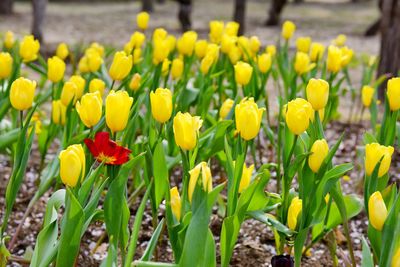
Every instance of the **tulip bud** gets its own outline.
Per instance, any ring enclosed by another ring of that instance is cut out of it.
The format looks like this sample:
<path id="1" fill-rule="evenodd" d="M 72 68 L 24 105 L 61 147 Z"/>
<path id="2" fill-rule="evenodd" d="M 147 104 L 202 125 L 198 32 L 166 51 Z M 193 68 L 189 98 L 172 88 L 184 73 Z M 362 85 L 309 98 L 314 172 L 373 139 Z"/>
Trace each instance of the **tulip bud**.
<path id="1" fill-rule="evenodd" d="M 308 102 L 312 105 L 313 109 L 317 111 L 325 108 L 326 105 L 328 101 L 329 93 L 329 85 L 325 80 L 321 79 L 315 79 L 313 78 L 309 80 L 309 81 L 306 88 L 307 98 Z"/>
<path id="2" fill-rule="evenodd" d="M 172 112 L 172 94 L 170 90 L 165 88 L 157 88 L 155 92 L 152 91 L 150 94 L 151 108 L 152 114 L 155 120 L 161 123 L 164 123 L 170 119 Z"/>
<path id="3" fill-rule="evenodd" d="M 270 54 L 268 53 L 264 53 L 260 55 L 259 54 L 257 62 L 260 72 L 265 73 L 269 71 L 271 67 L 272 63 L 272 58 Z"/>
<path id="4" fill-rule="evenodd" d="M 97 91 L 99 92 L 101 96 L 103 96 L 105 91 L 105 82 L 103 80 L 96 78 L 94 79 L 92 79 L 89 84 L 89 92 L 92 93 L 96 92 Z"/>
<path id="5" fill-rule="evenodd" d="M 276 54 L 276 46 L 274 45 L 268 45 L 266 48 L 266 52 L 272 56 L 270 57 L 274 57 Z"/>
<path id="6" fill-rule="evenodd" d="M 313 144 L 311 148 L 311 154 L 308 159 L 308 164 L 311 170 L 315 173 L 317 173 L 326 157 L 328 155 L 329 149 L 328 145 L 325 139 L 320 139 L 322 140 L 316 140 Z"/>
<path id="7" fill-rule="evenodd" d="M 56 83 L 63 79 L 66 67 L 66 65 L 63 60 L 56 56 L 53 57 L 48 59 L 48 67 L 47 74 L 48 78 L 51 82 Z"/>
<path id="8" fill-rule="evenodd" d="M 94 49 L 94 51 L 95 49 L 101 58 L 104 54 L 104 47 L 98 43 L 97 42 L 93 42 L 90 46 L 90 48 Z"/>
<path id="9" fill-rule="evenodd" d="M 314 41 L 311 45 L 310 52 L 310 58 L 312 62 L 315 62 L 321 59 L 323 56 L 325 50 L 325 46 L 323 44 L 315 42 Z"/>
<path id="10" fill-rule="evenodd" d="M 76 86 L 76 99 L 74 103 L 79 99 L 82 97 L 84 89 L 85 89 L 86 80 L 79 75 L 74 75 L 70 77 L 69 81 L 75 84 Z"/>
<path id="11" fill-rule="evenodd" d="M 376 166 L 381 159 L 381 162 L 378 173 L 378 177 L 381 177 L 387 173 L 390 167 L 391 163 L 392 155 L 395 149 L 391 146 L 384 146 L 377 143 L 370 143 L 372 144 L 367 144 L 365 147 L 365 168 L 366 174 L 370 176 L 373 172 Z"/>
<path id="12" fill-rule="evenodd" d="M 236 43 L 237 37 L 231 36 L 225 34 L 225 35 L 222 36 L 221 43 L 221 52 L 225 54 L 229 54 L 231 50 L 235 45 Z"/>
<path id="13" fill-rule="evenodd" d="M 247 63 L 240 61 L 234 66 L 235 76 L 236 83 L 243 86 L 248 84 L 251 78 L 253 69 L 251 65 Z"/>
<path id="14" fill-rule="evenodd" d="M 91 48 L 90 48 L 85 51 L 85 57 L 87 61 L 87 66 L 90 72 L 95 72 L 99 70 L 103 62 L 103 60 L 97 49 Z"/>
<path id="15" fill-rule="evenodd" d="M 293 35 L 296 29 L 296 25 L 291 21 L 286 21 L 283 23 L 281 35 L 285 40 L 289 40 Z"/>
<path id="16" fill-rule="evenodd" d="M 254 164 L 253 164 L 248 167 L 247 167 L 245 163 L 243 166 L 242 174 L 238 191 L 240 193 L 248 187 L 250 183 L 252 174 L 254 169 Z"/>
<path id="17" fill-rule="evenodd" d="M 208 55 L 206 55 L 202 60 L 201 62 L 200 69 L 203 74 L 207 74 L 209 71 L 214 62 L 214 58 L 212 56 Z"/>
<path id="18" fill-rule="evenodd" d="M 30 62 L 36 60 L 38 56 L 39 48 L 40 50 L 40 45 L 39 41 L 34 39 L 33 35 L 29 35 L 24 37 L 20 44 L 19 53 L 24 62 Z"/>
<path id="19" fill-rule="evenodd" d="M 136 20 L 138 28 L 142 30 L 146 30 L 148 28 L 148 24 L 150 17 L 150 15 L 146 12 L 141 12 L 137 15 Z"/>
<path id="20" fill-rule="evenodd" d="M 162 39 L 155 39 L 153 42 L 153 64 L 157 65 L 162 62 L 168 57 L 169 51 L 168 43 L 166 40 Z"/>
<path id="21" fill-rule="evenodd" d="M 295 230 L 297 225 L 297 220 L 299 215 L 302 210 L 302 200 L 297 197 L 294 197 L 292 200 L 288 210 L 287 222 L 288 226 L 291 230 Z"/>
<path id="22" fill-rule="evenodd" d="M 168 50 L 169 52 L 173 52 L 175 50 L 176 44 L 176 37 L 173 35 L 169 35 L 166 37 L 166 41 L 168 45 Z"/>
<path id="23" fill-rule="evenodd" d="M 170 189 L 170 200 L 171 208 L 172 212 L 175 217 L 177 221 L 180 221 L 181 215 L 181 199 L 177 188 L 176 186 Z"/>
<path id="24" fill-rule="evenodd" d="M 397 78 L 392 78 L 388 80 L 387 87 L 387 95 L 389 103 L 389 106 L 392 111 L 395 111 L 400 109 L 400 77 L 395 77 Z"/>
<path id="25" fill-rule="evenodd" d="M 214 60 L 214 62 L 217 61 L 217 60 L 219 56 L 219 46 L 215 44 L 209 44 L 207 47 L 206 53 L 206 57 L 208 55 L 212 57 Z"/>
<path id="26" fill-rule="evenodd" d="M 161 73 L 164 77 L 168 75 L 169 71 L 169 67 L 171 62 L 170 61 L 167 57 L 162 63 Z"/>
<path id="27" fill-rule="evenodd" d="M 391 267 L 400 267 L 400 246 L 395 252 L 395 253 L 392 258 Z"/>
<path id="28" fill-rule="evenodd" d="M 298 75 L 301 75 L 308 72 L 315 67 L 315 65 L 314 63 L 310 63 L 310 58 L 308 55 L 308 54 L 301 52 L 297 52 L 295 58 L 294 68 L 295 70 Z"/>
<path id="29" fill-rule="evenodd" d="M 56 56 L 63 60 L 64 60 L 68 57 L 69 53 L 69 51 L 68 47 L 66 43 L 60 43 L 57 47 L 56 52 Z"/>
<path id="30" fill-rule="evenodd" d="M 106 110 L 105 114 L 106 118 L 106 123 L 108 127 L 113 133 L 124 130 L 127 124 L 131 107 L 133 102 L 133 98 L 129 96 L 126 91 L 117 91 L 111 90 L 109 94 L 106 98 Z"/>
<path id="31" fill-rule="evenodd" d="M 368 202 L 368 206 L 369 220 L 371 224 L 376 230 L 381 231 L 387 217 L 388 213 L 385 203 L 380 192 L 376 190 L 370 197 Z"/>
<path id="32" fill-rule="evenodd" d="M 65 82 L 63 86 L 61 96 L 60 98 L 63 105 L 68 106 L 71 101 L 74 106 L 77 100 L 78 100 L 77 93 L 78 90 L 76 84 L 72 82 L 68 81 L 69 82 Z"/>
<path id="33" fill-rule="evenodd" d="M 197 33 L 193 31 L 186 31 L 182 36 L 177 42 L 177 47 L 180 54 L 190 56 L 192 55 L 194 50 L 197 38 Z"/>
<path id="34" fill-rule="evenodd" d="M 329 46 L 328 49 L 327 63 L 327 67 L 328 71 L 333 72 L 331 73 L 336 73 L 341 69 L 342 65 L 342 54 L 341 50 L 337 47 L 333 46 Z"/>
<path id="35" fill-rule="evenodd" d="M 62 100 L 54 100 L 56 101 L 52 101 L 52 121 L 54 124 L 63 125 L 65 124 L 66 116 L 66 106 L 60 101 Z"/>
<path id="36" fill-rule="evenodd" d="M 173 128 L 175 140 L 176 144 L 182 149 L 187 150 L 191 150 L 196 147 L 197 142 L 197 138 L 200 127 L 201 128 L 203 121 L 197 116 L 192 116 L 188 113 L 184 113 L 178 112 L 173 121 Z"/>
<path id="37" fill-rule="evenodd" d="M 129 87 L 132 91 L 136 91 L 140 88 L 141 80 L 141 75 L 139 73 L 135 73 L 132 78 L 130 82 Z"/>
<path id="38" fill-rule="evenodd" d="M 296 135 L 299 135 L 308 129 L 309 123 L 311 119 L 313 119 L 314 114 L 314 110 L 309 102 L 301 98 L 297 98 L 291 101 L 287 105 L 287 110 L 285 115 L 286 123 L 291 132 Z"/>
<path id="39" fill-rule="evenodd" d="M 11 56 L 8 52 L 0 52 L 0 80 L 8 78 L 11 74 L 13 62 L 13 58 Z"/>
<path id="40" fill-rule="evenodd" d="M 131 48 L 131 50 L 134 49 L 140 49 L 144 42 L 146 38 L 146 36 L 141 32 L 140 32 L 137 31 L 132 34 L 130 39 L 129 44 Z M 128 54 L 132 53 L 131 52 L 127 53 Z"/>
<path id="41" fill-rule="evenodd" d="M 341 66 L 344 67 L 348 65 L 353 57 L 354 52 L 353 50 L 348 48 L 349 47 L 343 46 L 345 47 L 341 47 L 342 60 L 341 61 Z"/>
<path id="42" fill-rule="evenodd" d="M 60 175 L 62 182 L 66 185 L 70 187 L 75 187 L 79 181 L 83 180 L 85 173 L 85 156 L 84 151 L 81 145 L 72 145 L 68 146 L 65 150 L 61 151 L 59 155 L 60 165 Z"/>
<path id="43" fill-rule="evenodd" d="M 228 99 L 225 100 L 222 105 L 219 112 L 219 115 L 221 119 L 225 119 L 229 114 L 234 104 L 234 102 L 233 100 L 228 98 Z"/>
<path id="44" fill-rule="evenodd" d="M 201 59 L 204 57 L 207 51 L 207 48 L 208 44 L 206 40 L 198 40 L 195 45 L 195 53 L 198 58 Z"/>
<path id="45" fill-rule="evenodd" d="M 240 103 L 235 106 L 235 121 L 237 130 L 240 134 L 243 139 L 248 141 L 255 138 L 259 132 L 262 119 L 262 115 L 265 109 L 266 108 L 258 108 L 257 104 L 255 103 L 253 98 L 244 98 Z"/>
<path id="46" fill-rule="evenodd" d="M 97 124 L 101 118 L 102 114 L 102 100 L 100 92 L 97 91 L 93 93 L 88 93 L 82 96 L 81 100 L 76 103 L 76 109 L 79 115 L 81 120 L 86 127 L 91 128 Z"/>
<path id="47" fill-rule="evenodd" d="M 162 40 L 166 39 L 168 34 L 166 30 L 162 28 L 156 28 L 153 33 L 153 37 L 152 38 L 154 43 L 157 40 Z"/>
<path id="48" fill-rule="evenodd" d="M 32 107 L 36 86 L 36 82 L 22 77 L 20 77 L 13 82 L 11 86 L 10 93 L 10 101 L 13 107 L 18 110 L 22 111 L 28 109 Z"/>
<path id="49" fill-rule="evenodd" d="M 89 69 L 87 56 L 83 56 L 79 61 L 78 65 L 78 69 L 80 73 L 85 73 L 90 72 L 90 69 Z"/>
<path id="50" fill-rule="evenodd" d="M 255 54 L 259 51 L 261 44 L 261 43 L 258 37 L 256 36 L 251 36 L 250 41 L 250 50 Z"/>
<path id="51" fill-rule="evenodd" d="M 176 80 L 180 78 L 182 75 L 184 67 L 184 64 L 182 60 L 183 59 L 177 58 L 172 61 L 171 72 L 172 79 Z"/>
<path id="52" fill-rule="evenodd" d="M 311 42 L 311 38 L 309 37 L 299 37 L 296 41 L 296 43 L 297 51 L 305 53 L 308 53 L 310 49 Z"/>
<path id="53" fill-rule="evenodd" d="M 128 75 L 132 68 L 133 63 L 132 60 L 132 55 L 127 56 L 124 51 L 120 51 L 115 53 L 113 61 L 111 66 L 109 70 L 110 77 L 115 81 L 120 81 L 122 80 Z"/>
<path id="54" fill-rule="evenodd" d="M 224 22 L 222 21 L 218 21 L 214 20 L 209 22 L 210 31 L 209 36 L 211 42 L 214 43 L 218 44 L 221 42 L 221 38 L 224 31 Z"/>
<path id="55" fill-rule="evenodd" d="M 15 40 L 14 41 L 14 36 L 13 32 L 9 31 L 7 31 L 4 36 L 4 47 L 8 49 L 11 49 L 13 47 Z"/>
<path id="56" fill-rule="evenodd" d="M 251 56 L 250 45 L 250 41 L 247 37 L 243 36 L 240 36 L 237 40 L 238 48 L 239 48 L 244 59 L 245 60 L 247 61 L 249 59 L 248 56 Z"/>
<path id="57" fill-rule="evenodd" d="M 342 34 L 339 34 L 333 41 L 334 45 L 338 46 L 339 47 L 344 46 L 347 38 L 346 35 Z"/>
<path id="58" fill-rule="evenodd" d="M 233 36 L 233 37 L 237 36 L 240 25 L 240 24 L 234 21 L 229 21 L 231 22 L 227 22 L 225 28 L 225 34 L 229 36 Z"/>
<path id="59" fill-rule="evenodd" d="M 231 64 L 233 65 L 238 64 L 236 63 L 240 60 L 241 56 L 241 52 L 239 48 L 240 47 L 234 46 L 233 46 L 229 52 L 229 54 L 228 54 Z"/>
<path id="60" fill-rule="evenodd" d="M 364 85 L 362 89 L 362 101 L 364 106 L 368 108 L 371 104 L 373 97 L 374 99 L 374 95 L 375 89 L 373 87 L 366 85 Z"/>
<path id="61" fill-rule="evenodd" d="M 212 191 L 212 176 L 211 171 L 209 167 L 206 162 L 201 162 L 190 171 L 189 172 L 190 176 L 188 188 L 188 198 L 190 203 L 192 202 L 192 198 L 194 190 L 196 186 L 200 173 L 200 171 L 202 175 L 202 179 L 201 182 L 203 186 L 203 191 L 208 192 Z"/>

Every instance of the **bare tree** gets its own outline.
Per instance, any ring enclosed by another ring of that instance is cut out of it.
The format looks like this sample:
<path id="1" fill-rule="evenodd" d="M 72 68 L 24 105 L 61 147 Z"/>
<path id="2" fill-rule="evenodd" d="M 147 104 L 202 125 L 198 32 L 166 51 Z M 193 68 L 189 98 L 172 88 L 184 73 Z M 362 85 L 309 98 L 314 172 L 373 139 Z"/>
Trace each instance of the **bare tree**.
<path id="1" fill-rule="evenodd" d="M 380 59 L 378 71 L 378 76 L 384 74 L 398 75 L 400 68 L 400 0 L 383 0 L 382 6 L 381 29 L 381 38 Z M 379 91 L 383 94 L 383 90 Z"/>
<path id="2" fill-rule="evenodd" d="M 142 11 L 151 12 L 153 12 L 154 8 L 153 4 L 153 0 L 142 0 Z"/>
<path id="3" fill-rule="evenodd" d="M 47 0 L 32 0 L 33 14 L 32 33 L 36 39 L 38 39 L 41 43 L 43 40 L 43 25 L 45 17 L 46 10 Z"/>
<path id="4" fill-rule="evenodd" d="M 245 31 L 245 18 L 246 4 L 246 0 L 235 0 L 234 16 L 233 20 L 239 23 L 240 25 L 238 33 L 239 35 L 243 35 Z"/>
<path id="5" fill-rule="evenodd" d="M 11 14 L 13 11 L 13 0 L 0 0 L 0 14 Z"/>
<path id="6" fill-rule="evenodd" d="M 288 0 L 272 0 L 269 11 L 268 12 L 268 18 L 266 22 L 265 23 L 266 26 L 274 26 L 278 25 L 280 21 L 280 17 L 284 7 L 286 5 L 287 1 Z"/>

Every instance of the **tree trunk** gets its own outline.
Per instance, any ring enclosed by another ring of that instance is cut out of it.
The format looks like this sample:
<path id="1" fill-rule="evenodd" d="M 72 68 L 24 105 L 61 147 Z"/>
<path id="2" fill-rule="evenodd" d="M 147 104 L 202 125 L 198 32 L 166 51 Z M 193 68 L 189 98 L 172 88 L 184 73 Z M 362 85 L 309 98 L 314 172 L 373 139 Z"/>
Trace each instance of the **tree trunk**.
<path id="1" fill-rule="evenodd" d="M 269 15 L 267 20 L 265 23 L 266 26 L 274 26 L 278 25 L 280 21 L 280 17 L 284 7 L 286 5 L 287 1 L 288 0 L 272 0 L 272 2 L 269 11 L 268 10 Z"/>
<path id="2" fill-rule="evenodd" d="M 43 40 L 43 25 L 45 17 L 46 10 L 47 0 L 32 0 L 33 14 L 32 33 L 36 39 L 38 39 L 41 43 Z"/>
<path id="3" fill-rule="evenodd" d="M 182 33 L 183 32 L 190 30 L 192 25 L 191 18 L 192 4 L 192 0 L 178 0 L 179 4 L 179 7 L 178 18 L 181 24 Z"/>
<path id="4" fill-rule="evenodd" d="M 246 0 L 235 0 L 234 16 L 233 20 L 239 23 L 240 25 L 238 33 L 238 35 L 243 35 L 245 31 L 245 16 L 246 4 Z"/>
<path id="5" fill-rule="evenodd" d="M 153 12 L 154 9 L 153 4 L 153 0 L 142 0 L 142 11 L 151 12 Z"/>
<path id="6" fill-rule="evenodd" d="M 384 74 L 388 74 L 392 76 L 396 76 L 399 75 L 400 65 L 400 0 L 383 0 L 382 8 L 381 31 L 381 38 L 380 59 L 378 71 L 378 76 Z M 384 97 L 384 90 L 379 90 L 380 97 Z"/>
<path id="7" fill-rule="evenodd" d="M 0 0 L 0 14 L 11 14 L 13 11 L 13 0 Z"/>

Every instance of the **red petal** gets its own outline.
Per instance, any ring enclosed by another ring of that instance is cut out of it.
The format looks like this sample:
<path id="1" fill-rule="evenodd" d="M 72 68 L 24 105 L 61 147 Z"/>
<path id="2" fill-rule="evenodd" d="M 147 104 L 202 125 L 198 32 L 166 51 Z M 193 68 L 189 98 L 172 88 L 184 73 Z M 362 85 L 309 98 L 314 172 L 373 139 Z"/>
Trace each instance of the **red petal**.
<path id="1" fill-rule="evenodd" d="M 90 139 L 86 138 L 85 140 L 84 138 L 84 142 L 88 148 L 90 152 L 93 156 L 94 157 L 96 158 L 99 154 L 99 152 L 95 143 L 92 139 Z"/>

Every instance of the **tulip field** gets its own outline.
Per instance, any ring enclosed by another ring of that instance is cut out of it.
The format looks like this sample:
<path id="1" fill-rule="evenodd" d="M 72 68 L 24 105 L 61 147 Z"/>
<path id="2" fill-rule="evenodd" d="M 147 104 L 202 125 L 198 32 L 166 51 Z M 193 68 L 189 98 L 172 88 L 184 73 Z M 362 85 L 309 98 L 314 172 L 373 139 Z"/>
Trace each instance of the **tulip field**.
<path id="1" fill-rule="evenodd" d="M 314 41 L 311 36 L 293 37 L 299 26 L 290 21 L 283 22 L 279 37 L 263 44 L 257 36 L 238 36 L 239 23 L 210 20 L 207 34 L 188 31 L 178 36 L 168 33 L 165 28 L 148 29 L 149 13 L 137 13 L 135 30 L 122 47 L 112 47 L 96 42 L 88 43 L 78 49 L 61 42 L 51 54 L 41 54 L 41 44 L 31 35 L 21 36 L 10 31 L 4 33 L 0 45 L 0 178 L 4 184 L 0 189 L 0 266 L 57 266 L 61 267 L 84 266 L 181 266 L 185 267 L 240 266 L 331 266 L 400 267 L 400 195 L 397 177 L 400 95 L 400 77 L 376 76 L 379 59 L 374 55 L 360 55 L 346 44 L 346 35 L 333 36 L 329 45 Z M 351 66 L 358 63 L 361 84 L 353 82 Z M 254 253 L 268 253 L 268 257 L 254 261 Z M 317 250 L 322 261 L 309 263 Z M 344 101 L 350 105 L 345 116 L 340 104 Z M 265 245 L 254 248 L 256 241 Z M 28 235 L 30 227 L 38 230 Z"/>

